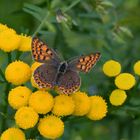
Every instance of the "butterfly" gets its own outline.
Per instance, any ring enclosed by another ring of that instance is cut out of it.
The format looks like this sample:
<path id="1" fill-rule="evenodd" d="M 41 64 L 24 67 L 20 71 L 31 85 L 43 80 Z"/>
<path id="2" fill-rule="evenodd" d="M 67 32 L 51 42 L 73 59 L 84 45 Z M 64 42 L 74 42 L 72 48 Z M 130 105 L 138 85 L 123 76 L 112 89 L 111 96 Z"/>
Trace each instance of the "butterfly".
<path id="1" fill-rule="evenodd" d="M 61 61 L 59 56 L 58 55 L 53 49 L 48 47 L 48 45 L 35 36 L 32 40 L 32 55 L 35 61 L 43 63 L 43 64 L 36 69 L 33 74 L 34 79 L 37 84 L 40 88 L 49 88 L 53 89 L 54 87 L 58 87 L 57 88 L 60 93 L 69 94 L 76 92 L 78 90 L 79 90 L 81 84 L 81 80 L 79 74 L 79 72 L 83 72 L 86 73 L 90 71 L 93 66 L 95 66 L 96 62 L 99 60 L 100 56 L 101 56 L 99 52 L 88 54 L 90 55 L 83 55 L 79 57 L 66 61 Z"/>

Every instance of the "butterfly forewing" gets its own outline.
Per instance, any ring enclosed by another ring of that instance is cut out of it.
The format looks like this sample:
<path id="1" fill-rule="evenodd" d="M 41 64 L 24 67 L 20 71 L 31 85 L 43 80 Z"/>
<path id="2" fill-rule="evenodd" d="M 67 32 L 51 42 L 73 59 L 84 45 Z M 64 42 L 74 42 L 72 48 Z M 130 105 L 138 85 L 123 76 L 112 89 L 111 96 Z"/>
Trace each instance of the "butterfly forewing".
<path id="1" fill-rule="evenodd" d="M 55 61 L 59 63 L 60 60 L 59 59 L 57 55 L 54 50 L 49 48 L 47 44 L 46 44 L 42 41 L 36 37 L 35 36 L 32 40 L 32 53 L 34 60 L 39 62 L 44 63 L 50 61 Z"/>
<path id="2" fill-rule="evenodd" d="M 69 70 L 67 71 L 66 72 L 66 73 L 58 75 L 57 79 L 56 83 L 57 81 L 58 90 L 62 93 L 66 94 L 70 94 L 76 92 L 80 87 L 81 81 L 79 76 L 78 73 L 74 71 Z"/>
<path id="3" fill-rule="evenodd" d="M 39 66 L 35 71 L 33 75 L 35 81 L 38 85 L 40 88 L 53 88 L 54 86 L 57 74 L 57 67 L 56 67 L 52 65 L 42 64 L 44 65 Z"/>
<path id="4" fill-rule="evenodd" d="M 91 69 L 96 63 L 99 59 L 100 57 L 100 53 L 93 53 L 95 54 L 85 55 L 87 56 L 82 56 L 73 60 L 70 62 L 69 63 L 69 68 L 75 70 L 83 72 L 85 72 L 85 73 L 90 71 Z"/>

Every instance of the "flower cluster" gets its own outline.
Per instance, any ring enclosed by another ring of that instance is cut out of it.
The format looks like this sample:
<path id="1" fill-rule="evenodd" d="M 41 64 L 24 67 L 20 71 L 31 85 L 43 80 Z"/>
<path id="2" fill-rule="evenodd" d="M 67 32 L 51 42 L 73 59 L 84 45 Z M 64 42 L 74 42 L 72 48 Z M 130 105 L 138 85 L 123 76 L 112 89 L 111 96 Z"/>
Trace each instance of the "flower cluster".
<path id="1" fill-rule="evenodd" d="M 136 83 L 136 79 L 134 75 L 130 73 L 126 72 L 121 73 L 121 64 L 118 62 L 114 60 L 108 60 L 110 61 L 106 61 L 103 66 L 103 70 L 104 74 L 108 76 L 109 77 L 115 77 L 114 81 L 115 85 L 117 88 L 112 91 L 109 98 L 111 104 L 115 106 L 117 106 L 122 105 L 125 101 L 127 97 L 127 96 L 126 92 L 134 87 Z M 135 63 L 133 69 L 134 69 L 134 73 L 140 76 L 140 61 L 139 61 Z"/>
<path id="2" fill-rule="evenodd" d="M 8 52 L 18 49 L 20 51 L 30 51 L 31 49 L 31 38 L 30 36 L 22 35 L 18 35 L 15 30 L 12 29 L 7 27 L 6 25 L 0 24 L 0 41 L 1 39 L 0 49 L 6 52 Z"/>
<path id="3" fill-rule="evenodd" d="M 92 120 L 99 120 L 103 119 L 106 115 L 108 110 L 107 109 L 107 104 L 105 100 L 100 96 L 88 96 L 87 93 L 79 91 L 70 95 L 65 95 L 60 93 L 55 96 L 54 97 L 48 89 L 40 89 L 34 80 L 33 76 L 34 70 L 42 64 L 38 62 L 34 62 L 31 66 L 21 60 L 15 60 L 11 59 L 13 60 L 7 66 L 5 70 L 5 79 L 8 84 L 13 85 L 8 93 L 8 97 L 7 99 L 9 104 L 15 111 L 14 117 L 15 125 L 9 128 L 3 132 L 1 136 L 1 140 L 10 140 L 14 138 L 14 140 L 25 140 L 26 136 L 24 133 L 25 130 L 35 127 L 37 127 L 37 131 L 39 131 L 40 135 L 46 138 L 51 139 L 55 139 L 59 137 L 64 133 L 64 129 L 65 123 L 63 118 L 71 116 L 84 116 Z M 0 41 L 1 39 L 0 49 L 6 52 L 10 52 L 16 50 L 16 49 L 23 52 L 30 51 L 31 49 L 31 37 L 26 36 L 22 35 L 18 35 L 14 30 L 7 27 L 6 25 L 0 24 Z"/>

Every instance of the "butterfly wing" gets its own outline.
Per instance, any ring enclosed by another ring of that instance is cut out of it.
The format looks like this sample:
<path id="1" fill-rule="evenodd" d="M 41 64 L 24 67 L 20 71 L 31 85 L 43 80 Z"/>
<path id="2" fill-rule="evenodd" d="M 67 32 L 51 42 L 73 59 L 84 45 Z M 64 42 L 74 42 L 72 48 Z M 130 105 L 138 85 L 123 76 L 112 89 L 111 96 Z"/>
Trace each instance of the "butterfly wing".
<path id="1" fill-rule="evenodd" d="M 32 40 L 32 53 L 34 60 L 42 63 L 45 63 L 49 61 L 53 61 L 57 63 L 60 63 L 60 60 L 58 56 L 54 50 L 48 47 L 48 45 L 46 44 L 38 38 L 36 37 L 35 36 Z"/>
<path id="2" fill-rule="evenodd" d="M 43 64 L 37 68 L 34 72 L 33 76 L 35 81 L 40 88 L 53 88 L 54 86 L 57 74 L 57 67 L 56 67 L 52 65 Z"/>
<path id="3" fill-rule="evenodd" d="M 56 83 L 57 83 L 58 89 L 61 93 L 68 94 L 74 93 L 75 92 L 80 88 L 81 80 L 77 72 L 69 70 L 68 70 L 63 74 L 58 75 Z"/>
<path id="4" fill-rule="evenodd" d="M 89 55 L 82 56 L 78 58 L 74 59 L 69 62 L 68 63 L 69 66 L 68 67 L 69 69 L 77 71 L 85 72 L 85 73 L 89 72 L 92 68 L 93 67 L 94 67 L 96 63 L 99 59 L 101 55 L 99 54 L 101 53 L 96 52 L 98 53 L 93 53 Z"/>

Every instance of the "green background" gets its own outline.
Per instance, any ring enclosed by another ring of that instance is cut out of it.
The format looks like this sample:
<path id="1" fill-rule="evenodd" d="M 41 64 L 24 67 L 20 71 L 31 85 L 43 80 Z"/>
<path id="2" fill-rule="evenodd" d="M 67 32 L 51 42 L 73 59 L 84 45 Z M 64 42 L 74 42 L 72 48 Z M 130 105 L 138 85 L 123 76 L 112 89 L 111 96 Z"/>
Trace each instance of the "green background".
<path id="1" fill-rule="evenodd" d="M 100 121 L 93 121 L 83 118 L 72 118 L 65 122 L 65 134 L 59 139 L 66 140 L 117 140 L 140 140 L 140 86 L 138 82 L 137 89 L 128 91 L 128 98 L 124 105 L 120 107 L 114 107 L 109 104 L 109 96 L 112 90 L 116 88 L 114 85 L 114 80 L 105 76 L 102 71 L 102 66 L 105 61 L 110 59 L 114 59 L 120 62 L 122 66 L 122 72 L 131 72 L 133 75 L 133 66 L 136 61 L 140 59 L 140 0 L 109 0 L 105 3 L 100 3 L 105 1 L 95 0 L 44 0 L 0 0 L 0 23 L 6 24 L 10 27 L 16 30 L 18 34 L 25 33 L 23 34 L 32 35 L 37 32 L 37 36 L 44 40 L 47 44 L 58 52 L 63 59 L 70 59 L 71 57 L 78 56 L 82 54 L 87 54 L 98 51 L 102 54 L 101 60 L 97 63 L 96 67 L 87 75 L 81 73 L 82 81 L 81 90 L 86 92 L 90 95 L 100 95 L 107 99 L 109 111 L 106 118 Z M 61 9 L 65 14 L 68 20 L 67 22 L 57 23 L 56 18 L 56 10 Z M 19 58 L 29 64 L 31 64 L 31 53 L 25 53 Z M 6 65 L 5 54 L 4 52 L 0 52 L 0 64 L 4 71 Z M 2 108 L 5 104 L 3 100 L 3 86 L 1 86 L 1 91 L 0 108 Z M 4 127 L 6 128 L 14 122 L 8 120 Z M 35 138 L 31 133 L 27 132 L 27 137 Z M 38 30 L 38 27 L 43 23 L 42 29 Z M 44 139 L 39 136 L 38 135 L 37 140 Z M 0 116 L 2 128 L 2 115 Z M 49 15 L 46 19 L 46 16 L 49 12 Z M 124 30 L 120 27 L 126 28 Z M 8 112 L 11 112 L 10 108 Z"/>

